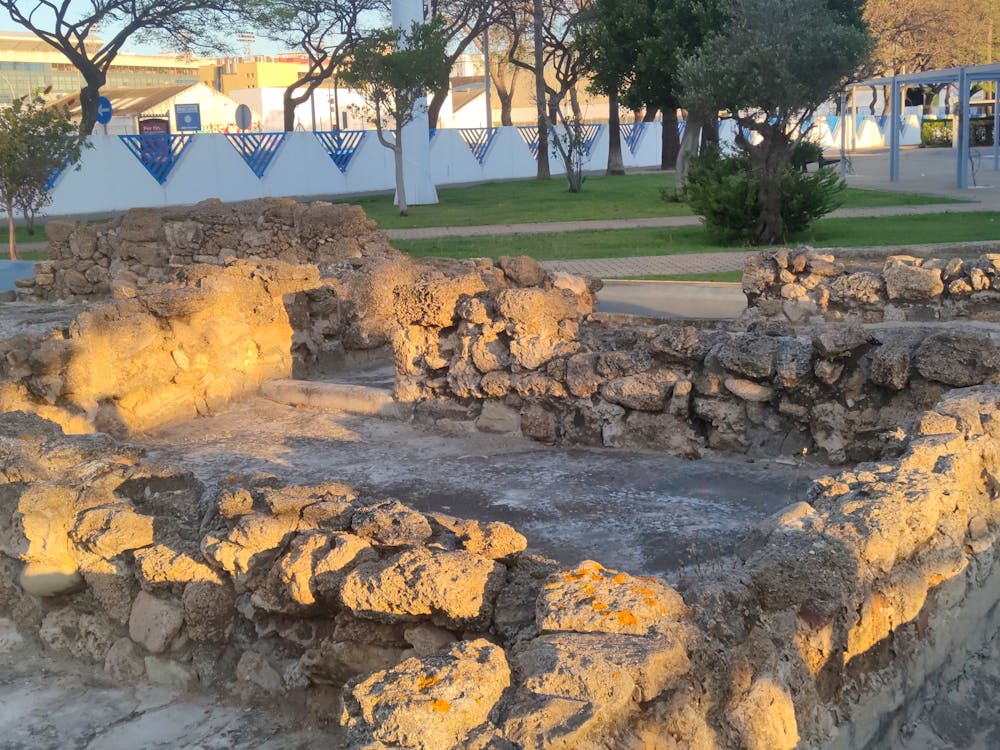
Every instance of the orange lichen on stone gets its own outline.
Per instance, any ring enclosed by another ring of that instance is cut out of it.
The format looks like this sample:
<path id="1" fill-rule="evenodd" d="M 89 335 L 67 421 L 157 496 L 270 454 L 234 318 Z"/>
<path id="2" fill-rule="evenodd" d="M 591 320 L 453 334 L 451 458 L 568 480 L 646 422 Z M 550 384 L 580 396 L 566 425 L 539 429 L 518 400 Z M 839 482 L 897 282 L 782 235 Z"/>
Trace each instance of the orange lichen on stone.
<path id="1" fill-rule="evenodd" d="M 450 711 L 451 705 L 447 700 L 440 699 L 436 699 L 431 702 L 431 710 L 437 713 L 442 713 Z"/>
<path id="2" fill-rule="evenodd" d="M 619 573 L 612 579 L 615 584 L 622 584 L 629 578 L 623 573 Z"/>
<path id="3" fill-rule="evenodd" d="M 594 610 L 600 612 L 604 611 L 608 609 L 608 605 L 602 602 L 597 598 L 592 601 L 591 605 Z"/>
<path id="4" fill-rule="evenodd" d="M 632 626 L 637 624 L 637 620 L 634 614 L 629 610 L 621 610 L 615 613 L 615 616 L 618 623 L 623 626 Z"/>
<path id="5" fill-rule="evenodd" d="M 440 681 L 440 676 L 423 676 L 418 679 L 416 686 L 418 690 L 423 690 L 434 685 Z"/>

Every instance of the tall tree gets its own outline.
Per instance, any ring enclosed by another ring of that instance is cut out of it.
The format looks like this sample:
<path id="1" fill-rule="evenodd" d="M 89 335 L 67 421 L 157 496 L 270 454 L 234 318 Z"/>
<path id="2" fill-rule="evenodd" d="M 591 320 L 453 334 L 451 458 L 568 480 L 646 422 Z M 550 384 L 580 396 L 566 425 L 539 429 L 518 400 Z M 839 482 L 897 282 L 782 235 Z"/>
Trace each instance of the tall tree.
<path id="1" fill-rule="evenodd" d="M 82 109 L 81 134 L 90 134 L 96 123 L 98 99 L 110 66 L 127 41 L 133 38 L 152 38 L 182 51 L 205 51 L 223 49 L 228 46 L 221 35 L 228 25 L 219 21 L 220 15 L 231 13 L 237 0 L 0 0 L 0 6 L 9 13 L 11 20 L 29 31 L 61 53 L 79 72 L 86 83 L 79 94 Z M 104 31 L 118 29 L 109 40 L 98 40 L 97 27 Z"/>
<path id="2" fill-rule="evenodd" d="M 518 79 L 523 70 L 521 66 L 514 64 L 514 60 L 526 60 L 526 55 L 531 53 L 523 44 L 531 18 L 505 4 L 496 23 L 489 28 L 491 50 L 490 69 L 491 79 L 501 106 L 501 126 L 513 126 L 512 110 Z"/>
<path id="3" fill-rule="evenodd" d="M 287 87 L 283 95 L 283 124 L 285 132 L 295 130 L 295 108 L 310 99 L 316 88 L 331 78 L 360 40 L 361 34 L 359 23 L 363 13 L 388 10 L 385 0 L 260 0 L 247 8 L 250 20 L 263 31 L 264 35 L 290 49 L 300 50 L 306 55 L 307 66 L 301 76 Z"/>
<path id="4" fill-rule="evenodd" d="M 686 102 L 700 111 L 728 109 L 738 124 L 736 144 L 748 157 L 756 179 L 759 220 L 755 235 L 760 243 L 781 242 L 786 234 L 782 222 L 782 177 L 799 142 L 805 137 L 798 125 L 841 88 L 870 57 L 871 40 L 858 8 L 851 0 L 731 0 L 731 18 L 723 31 L 708 38 L 696 54 L 682 63 L 679 76 Z M 757 143 L 748 133 L 760 135 Z"/>
<path id="5" fill-rule="evenodd" d="M 0 110 L 0 201 L 7 215 L 9 236 L 9 253 L 11 261 L 17 258 L 14 219 L 17 209 L 33 212 L 48 202 L 50 195 L 49 182 L 51 177 L 63 169 L 71 167 L 79 161 L 84 144 L 66 110 L 61 107 L 47 107 L 41 97 L 24 97 L 13 101 L 11 105 Z"/>
<path id="6" fill-rule="evenodd" d="M 343 80 L 361 93 L 371 110 L 371 121 L 375 125 L 379 143 L 393 152 L 398 206 L 401 215 L 406 216 L 408 212 L 404 178 L 403 128 L 413 120 L 427 91 L 447 80 L 450 70 L 447 49 L 447 38 L 438 21 L 424 24 L 413 24 L 410 29 L 389 28 L 375 32 L 363 39 L 355 48 L 353 56 L 343 74 Z M 391 139 L 386 133 L 387 125 L 391 132 Z"/>
<path id="7" fill-rule="evenodd" d="M 647 122 L 659 111 L 663 120 L 661 159 L 661 169 L 675 168 L 679 147 L 679 126 L 676 113 L 680 104 L 677 71 L 681 60 L 696 49 L 708 34 L 720 28 L 726 17 L 720 0 L 595 0 L 587 35 L 595 52 L 591 55 L 594 85 L 606 94 L 616 87 L 624 105 L 633 110 L 645 110 Z"/>

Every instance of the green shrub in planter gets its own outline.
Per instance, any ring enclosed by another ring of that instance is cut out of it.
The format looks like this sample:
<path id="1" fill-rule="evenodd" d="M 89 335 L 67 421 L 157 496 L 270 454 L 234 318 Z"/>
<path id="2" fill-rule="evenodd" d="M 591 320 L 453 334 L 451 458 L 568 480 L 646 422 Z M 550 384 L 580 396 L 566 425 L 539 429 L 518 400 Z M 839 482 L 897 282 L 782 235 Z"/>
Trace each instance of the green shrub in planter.
<path id="1" fill-rule="evenodd" d="M 727 241 L 752 243 L 761 213 L 757 203 L 758 184 L 748 158 L 742 153 L 731 155 L 721 154 L 718 149 L 710 148 L 692 160 L 689 171 L 686 198 L 693 211 L 702 216 L 709 231 Z M 807 229 L 818 219 L 841 205 L 846 185 L 834 169 L 824 168 L 808 173 L 795 166 L 809 157 L 803 152 L 795 154 L 782 176 L 782 221 L 786 238 Z"/>

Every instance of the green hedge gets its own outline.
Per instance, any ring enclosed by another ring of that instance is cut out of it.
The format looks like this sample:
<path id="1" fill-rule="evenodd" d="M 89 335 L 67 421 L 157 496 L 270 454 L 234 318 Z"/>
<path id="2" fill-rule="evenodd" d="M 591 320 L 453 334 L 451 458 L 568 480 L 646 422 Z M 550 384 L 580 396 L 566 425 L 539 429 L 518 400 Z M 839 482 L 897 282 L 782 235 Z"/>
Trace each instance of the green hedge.
<path id="1" fill-rule="evenodd" d="M 925 119 L 921 123 L 921 145 L 926 146 L 952 146 L 953 122 L 952 118 L 936 119 Z M 993 146 L 993 117 L 973 118 L 970 123 L 971 146 Z"/>

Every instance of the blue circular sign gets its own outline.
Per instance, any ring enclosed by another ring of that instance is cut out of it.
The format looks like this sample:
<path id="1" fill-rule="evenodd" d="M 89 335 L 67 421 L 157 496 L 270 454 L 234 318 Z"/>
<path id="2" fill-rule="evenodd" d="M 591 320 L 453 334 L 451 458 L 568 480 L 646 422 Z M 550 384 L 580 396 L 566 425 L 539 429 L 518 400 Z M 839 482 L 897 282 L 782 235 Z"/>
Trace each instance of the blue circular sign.
<path id="1" fill-rule="evenodd" d="M 97 111 L 97 122 L 100 124 L 105 125 L 109 123 L 112 117 L 112 106 L 110 100 L 106 97 L 100 96 L 98 100 Z"/>

